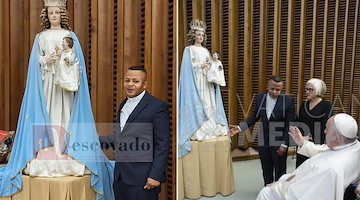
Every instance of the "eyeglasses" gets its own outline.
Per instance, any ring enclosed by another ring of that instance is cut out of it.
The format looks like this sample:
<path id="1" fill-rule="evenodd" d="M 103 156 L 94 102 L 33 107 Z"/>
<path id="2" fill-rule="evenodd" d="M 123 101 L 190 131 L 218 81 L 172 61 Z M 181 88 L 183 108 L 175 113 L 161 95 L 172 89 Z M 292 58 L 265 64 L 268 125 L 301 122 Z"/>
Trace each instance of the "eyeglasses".
<path id="1" fill-rule="evenodd" d="M 305 87 L 305 89 L 304 87 L 305 91 L 314 91 L 314 89 L 313 88 L 309 88 Z"/>

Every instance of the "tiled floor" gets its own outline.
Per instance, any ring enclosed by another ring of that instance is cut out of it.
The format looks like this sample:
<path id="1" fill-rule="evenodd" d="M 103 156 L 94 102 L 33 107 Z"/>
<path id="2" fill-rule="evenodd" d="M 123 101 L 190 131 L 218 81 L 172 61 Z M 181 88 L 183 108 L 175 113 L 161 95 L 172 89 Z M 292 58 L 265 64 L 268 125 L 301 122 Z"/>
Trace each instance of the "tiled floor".
<path id="1" fill-rule="evenodd" d="M 213 197 L 203 197 L 199 199 L 204 200 L 255 200 L 259 191 L 262 189 L 263 185 L 262 172 L 259 159 L 254 159 L 256 160 L 238 161 L 233 163 L 235 178 L 235 182 L 236 188 L 234 193 L 228 196 L 223 197 L 220 193 Z M 287 160 L 287 173 L 293 172 L 295 168 L 295 160 L 297 160 L 290 155 Z"/>

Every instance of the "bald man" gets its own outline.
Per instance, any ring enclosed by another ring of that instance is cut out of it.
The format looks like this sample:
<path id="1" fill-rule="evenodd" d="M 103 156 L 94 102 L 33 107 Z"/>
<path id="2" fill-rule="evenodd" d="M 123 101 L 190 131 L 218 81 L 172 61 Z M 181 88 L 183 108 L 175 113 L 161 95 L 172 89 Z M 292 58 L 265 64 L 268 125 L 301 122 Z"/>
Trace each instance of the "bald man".
<path id="1" fill-rule="evenodd" d="M 298 153 L 310 157 L 312 157 L 298 167 L 292 174 L 285 174 L 276 182 L 262 189 L 258 195 L 257 200 L 298 199 L 307 199 L 326 200 L 331 199 L 342 200 L 346 187 L 356 179 L 360 174 L 360 144 L 357 140 L 357 133 L 358 129 L 357 122 L 349 115 L 342 113 L 329 118 L 326 124 L 326 128 L 324 132 L 326 135 L 326 145 L 315 145 L 311 142 L 303 139 L 300 130 L 296 127 L 290 127 L 290 135 L 294 140 L 296 144 L 300 147 Z"/>

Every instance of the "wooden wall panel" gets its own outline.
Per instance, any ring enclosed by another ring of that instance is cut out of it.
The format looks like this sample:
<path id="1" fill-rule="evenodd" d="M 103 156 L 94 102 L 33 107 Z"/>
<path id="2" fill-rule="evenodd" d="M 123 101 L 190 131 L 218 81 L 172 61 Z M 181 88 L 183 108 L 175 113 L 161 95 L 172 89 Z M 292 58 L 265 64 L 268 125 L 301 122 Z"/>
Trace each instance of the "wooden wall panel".
<path id="1" fill-rule="evenodd" d="M 40 22 L 41 22 L 40 18 L 40 14 L 41 10 L 44 6 L 43 5 L 43 1 L 33 0 L 28 1 L 23 1 L 29 3 L 25 6 L 24 4 L 24 9 L 28 10 L 29 14 L 28 18 L 26 15 L 25 17 L 28 23 L 27 31 L 26 31 L 28 35 L 27 41 L 29 42 L 23 43 L 26 45 L 27 49 L 24 50 L 27 51 L 27 55 L 25 56 L 29 56 L 30 52 L 29 50 L 31 50 L 35 36 L 36 36 L 36 34 L 43 30 L 43 27 L 40 26 Z"/>
<path id="2" fill-rule="evenodd" d="M 279 74 L 280 72 L 280 47 L 281 27 L 281 0 L 275 0 L 274 3 L 274 19 L 273 24 L 274 22 L 273 39 L 273 58 L 272 60 L 273 74 Z"/>
<path id="3" fill-rule="evenodd" d="M 222 4 L 221 6 L 220 1 L 221 0 L 212 0 L 210 5 L 212 16 L 211 14 L 212 27 L 211 25 L 212 39 L 211 44 L 212 44 L 211 48 L 212 52 L 215 51 L 220 51 L 221 47 L 221 34 L 222 30 L 221 25 L 221 15 L 215 15 L 212 13 L 221 13 Z M 221 51 L 220 54 L 222 55 Z"/>
<path id="4" fill-rule="evenodd" d="M 125 44 L 124 39 L 125 41 L 125 35 L 124 31 L 117 31 L 117 39 L 116 48 L 115 48 L 117 53 L 116 57 L 117 57 L 117 96 L 116 94 L 117 98 L 118 96 L 116 104 L 119 105 L 123 99 L 118 97 L 119 96 L 125 92 L 123 88 L 123 80 L 122 78 L 124 74 L 123 68 L 125 67 L 124 65 L 125 61 L 123 58 L 125 55 Z M 118 1 L 117 14 L 117 21 L 116 26 L 117 30 L 124 30 L 125 26 L 124 14 L 125 12 L 125 1 Z"/>
<path id="5" fill-rule="evenodd" d="M 279 70 L 278 74 L 283 78 L 285 82 L 284 89 L 286 92 L 286 86 L 291 80 L 292 76 L 288 77 L 286 77 L 287 69 L 286 62 L 287 64 L 287 42 L 288 44 L 287 35 L 287 29 L 288 21 L 286 20 L 280 20 L 283 19 L 288 19 L 288 12 L 289 10 L 288 1 L 282 1 L 280 7 L 281 12 L 279 22 L 280 25 L 279 30 L 279 49 L 278 56 L 277 56 L 279 60 Z"/>
<path id="6" fill-rule="evenodd" d="M 205 8 L 204 10 L 205 6 L 205 1 L 207 0 L 192 0 L 193 9 L 192 10 L 192 15 L 194 19 L 198 19 L 196 18 L 203 20 L 205 19 Z"/>
<path id="7" fill-rule="evenodd" d="M 10 103 L 11 96 L 10 95 L 10 68 L 7 66 L 10 66 L 10 39 L 9 41 L 10 35 L 10 0 L 6 0 L 4 1 L 0 1 L 0 22 L 2 25 L 0 29 L 0 61 L 2 66 L 5 66 L 0 68 L 0 93 L 4 95 L 0 99 L 0 107 L 4 109 L 0 113 L 0 126 L 6 130 L 10 130 L 11 125 L 10 112 L 11 112 Z"/>
<path id="8" fill-rule="evenodd" d="M 314 3 L 313 16 L 317 16 L 316 27 L 313 26 L 314 29 L 315 27 L 316 35 L 312 34 L 312 41 L 316 40 L 315 41 L 315 48 L 313 48 L 313 45 L 311 50 L 312 54 L 315 54 L 314 59 L 315 60 L 312 66 L 311 71 L 314 73 L 309 76 L 312 77 L 322 78 L 322 54 L 323 40 L 323 36 L 324 28 L 323 30 L 324 24 L 324 11 L 325 1 L 317 1 L 316 4 Z M 316 10 L 315 12 L 315 8 L 316 6 Z M 314 19 L 313 22 L 314 24 Z"/>
<path id="9" fill-rule="evenodd" d="M 292 87 L 291 81 L 293 77 L 293 71 L 294 63 L 293 65 L 294 53 L 294 12 L 295 14 L 294 0 L 289 0 L 288 5 L 288 11 L 287 30 L 287 46 L 286 51 L 287 49 L 286 56 L 286 82 L 285 89 L 286 93 L 292 94 Z"/>
<path id="10" fill-rule="evenodd" d="M 163 91 L 167 91 L 168 87 L 167 84 L 162 84 L 163 80 L 166 80 L 168 76 L 168 72 L 167 67 L 164 67 L 164 64 L 168 62 L 169 55 L 168 54 L 168 43 L 165 38 L 159 37 L 159 35 L 168 36 L 169 34 L 169 22 L 168 15 L 169 11 L 168 5 L 163 3 L 163 0 L 154 0 L 153 3 L 148 11 L 151 12 L 151 17 L 149 23 L 152 26 L 149 29 L 149 37 L 145 37 L 145 41 L 151 42 L 150 46 L 151 48 L 147 48 L 146 54 L 152 55 L 146 63 L 145 61 L 145 66 L 152 72 L 157 72 L 151 74 L 151 86 L 154 95 L 166 101 L 168 95 Z M 163 21 L 163 23 L 158 23 L 159 21 Z M 147 52 L 151 50 L 153 52 Z"/>
<path id="11" fill-rule="evenodd" d="M 80 42 L 83 52 L 85 58 L 89 58 L 89 52 L 88 48 L 89 48 L 88 44 L 89 30 L 89 12 L 85 11 L 89 11 L 90 7 L 89 4 L 90 0 L 76 0 L 78 1 L 73 0 L 73 5 L 72 3 L 73 8 L 72 13 L 73 13 L 73 17 L 71 18 L 73 22 L 72 23 L 71 22 L 73 31 L 75 32 Z M 71 2 L 68 2 L 68 6 L 69 4 Z M 77 12 L 79 11 L 84 11 L 82 12 Z"/>
<path id="12" fill-rule="evenodd" d="M 243 77 L 244 81 L 244 85 L 243 89 L 244 99 L 243 97 L 244 103 L 244 109 L 247 110 L 251 107 L 251 99 L 253 93 L 252 90 L 248 90 L 247 88 L 252 88 L 253 86 L 253 78 L 249 78 L 253 76 L 253 51 L 252 37 L 253 33 L 253 23 L 252 13 L 253 7 L 252 0 L 245 0 L 244 5 L 244 64 L 243 62 L 244 68 Z M 245 136 L 244 146 L 246 149 L 249 145 L 248 141 L 251 139 Z"/>
<path id="13" fill-rule="evenodd" d="M 10 97 L 11 101 L 10 110 L 10 115 L 11 127 L 14 127 L 14 125 L 17 120 L 22 98 L 22 93 L 16 93 L 11 91 L 24 91 L 25 85 L 25 81 L 27 64 L 24 59 L 24 55 L 19 55 L 20 52 L 24 52 L 24 30 L 23 21 L 22 21 L 24 17 L 23 6 L 22 7 L 23 1 L 21 0 L 11 0 L 10 3 L 10 28 L 9 26 L 10 34 L 10 39 L 9 37 L 10 43 L 10 77 L 11 81 L 10 86 Z M 18 55 L 17 57 L 12 57 L 12 55 Z M 16 17 L 13 16 L 15 12 Z M 26 43 L 25 46 L 29 46 Z M 18 33 L 17 35 L 13 33 Z"/>
<path id="14" fill-rule="evenodd" d="M 237 26 L 239 20 L 236 14 L 238 10 L 238 1 L 233 1 L 225 0 L 221 2 L 221 5 L 215 4 L 216 7 L 220 7 L 222 11 L 219 14 L 219 16 L 213 16 L 214 19 L 219 18 L 220 19 L 219 30 L 221 30 L 219 40 L 217 41 L 213 38 L 214 46 L 219 46 L 220 49 L 216 49 L 221 55 L 220 60 L 221 58 L 224 68 L 224 70 L 226 85 L 225 87 L 220 87 L 221 92 L 223 97 L 223 104 L 224 102 L 226 116 L 228 116 L 228 121 L 237 121 L 237 115 L 236 108 L 229 106 L 237 102 L 236 91 L 236 80 L 238 79 L 237 66 L 236 62 L 238 55 L 237 49 L 238 37 L 237 38 L 238 30 L 242 28 Z M 237 141 L 233 138 L 232 142 L 237 144 Z M 231 7 L 234 9 L 229 9 Z M 219 44 L 216 43 L 219 42 Z"/>
<path id="15" fill-rule="evenodd" d="M 187 28 L 188 26 L 186 14 L 186 1 L 178 1 L 177 23 L 178 39 L 177 49 L 179 50 L 178 53 L 179 62 L 181 62 L 182 55 L 183 53 L 183 49 L 185 48 L 186 42 L 186 35 L 188 30 Z"/>
<path id="16" fill-rule="evenodd" d="M 305 59 L 306 35 L 306 14 L 307 14 L 306 10 L 307 0 L 303 0 L 301 4 L 301 8 L 300 27 L 300 39 L 299 44 L 300 42 L 299 51 L 299 56 L 298 75 L 298 79 L 297 90 L 299 91 L 303 88 L 304 76 L 305 63 Z M 298 92 L 297 94 L 299 97 L 296 102 L 297 107 L 296 108 L 298 109 L 302 101 L 303 92 Z"/>
<path id="17" fill-rule="evenodd" d="M 221 42 L 222 50 L 221 48 L 223 66 L 229 66 L 224 68 L 226 80 L 226 86 L 222 92 L 224 99 L 223 101 L 224 103 L 226 115 L 228 116 L 228 121 L 235 123 L 237 120 L 237 109 L 235 106 L 231 107 L 229 106 L 234 105 L 238 102 L 236 95 L 237 70 L 238 70 L 236 62 L 238 55 L 237 49 L 236 49 L 238 41 L 237 32 L 240 27 L 236 26 L 238 19 L 236 15 L 238 8 L 237 9 L 238 2 L 233 2 L 228 0 L 224 0 L 222 4 L 223 11 L 221 18 L 222 34 L 221 38 L 222 38 Z M 234 137 L 232 140 L 233 143 L 238 144 Z M 231 6 L 233 9 L 229 9 Z"/>
<path id="18" fill-rule="evenodd" d="M 229 21 L 227 20 L 224 21 L 223 19 L 228 19 L 230 14 L 228 9 L 229 5 L 229 1 L 227 0 L 225 1 L 216 1 L 215 5 L 214 3 L 215 6 L 221 10 L 217 11 L 222 14 L 221 15 L 212 17 L 214 22 L 218 24 L 217 25 L 213 27 L 219 27 L 221 28 L 216 28 L 218 32 L 219 30 L 218 37 L 214 35 L 212 43 L 212 49 L 217 51 L 221 54 L 220 59 L 222 62 L 223 66 L 229 66 Z M 226 86 L 220 88 L 221 92 L 224 97 L 223 99 L 224 105 L 229 105 L 229 78 L 224 81 L 226 82 Z M 224 67 L 224 71 L 225 77 L 229 77 L 229 67 L 225 68 Z M 229 120 L 230 120 L 229 111 L 229 107 L 224 107 L 226 116 L 229 116 Z"/>
<path id="19" fill-rule="evenodd" d="M 89 53 L 87 59 L 87 65 L 88 63 L 87 69 L 88 81 L 90 92 L 92 106 L 93 110 L 94 117 L 96 120 L 96 114 L 97 110 L 96 108 L 98 104 L 96 96 L 97 96 L 96 92 L 97 76 L 96 72 L 98 67 L 97 63 L 98 63 L 97 59 L 98 51 L 98 16 L 97 18 L 98 12 L 98 0 L 93 0 L 89 2 L 89 11 L 88 9 L 89 15 L 89 36 L 87 37 L 88 47 L 88 51 Z"/>
<path id="20" fill-rule="evenodd" d="M 232 119 L 229 119 L 229 123 L 235 123 L 240 120 L 250 116 L 248 111 L 249 109 L 245 108 L 245 99 L 243 91 L 244 81 L 245 81 L 243 76 L 244 72 L 244 66 L 243 68 L 244 60 L 244 27 L 245 18 L 244 20 L 245 13 L 244 12 L 245 7 L 244 5 L 244 1 L 229 1 L 229 7 L 234 7 L 235 5 L 237 9 L 232 12 L 232 9 L 230 9 L 231 17 L 229 21 L 234 23 L 229 23 L 229 30 L 235 31 L 231 38 L 229 42 L 231 46 L 231 52 L 229 52 L 229 59 L 231 60 L 231 64 L 229 61 L 229 71 L 232 75 L 228 78 L 231 82 L 231 89 L 229 85 L 229 99 L 233 101 L 229 101 L 229 109 L 230 116 L 237 116 Z M 241 134 L 241 138 L 238 140 L 235 138 L 231 140 L 236 140 L 235 144 L 243 146 L 245 145 L 245 136 Z M 236 55 L 236 57 L 232 56 Z"/>
<path id="21" fill-rule="evenodd" d="M 213 37 L 221 30 L 222 36 L 229 35 L 229 44 L 227 48 L 226 40 L 222 39 L 221 51 L 225 56 L 223 62 L 228 59 L 228 66 L 225 65 L 226 77 L 229 81 L 229 86 L 223 94 L 224 106 L 228 115 L 229 123 L 235 123 L 245 120 L 250 114 L 254 103 L 253 98 L 255 94 L 266 89 L 266 82 L 268 77 L 273 74 L 277 74 L 285 78 L 285 92 L 292 95 L 296 103 L 297 110 L 305 97 L 303 88 L 307 80 L 314 77 L 324 79 L 328 89 L 324 97 L 333 103 L 335 113 L 346 112 L 353 115 L 359 122 L 360 101 L 359 86 L 360 73 L 359 26 L 359 0 L 348 0 L 344 1 L 336 0 L 303 0 L 299 1 L 289 0 L 256 0 L 252 1 L 244 0 L 225 0 L 221 2 L 223 6 L 222 13 L 213 13 L 210 19 L 203 19 L 207 22 L 211 21 L 211 29 L 205 33 Z M 186 1 L 182 7 L 186 10 L 179 13 L 181 19 L 188 19 L 194 17 L 193 5 L 189 5 L 195 1 Z M 206 0 L 203 4 L 203 11 L 198 11 L 199 5 L 195 5 L 197 9 L 196 13 L 205 12 L 210 3 L 212 8 L 219 6 L 217 1 Z M 213 19 L 217 19 L 217 15 L 222 16 L 222 24 L 229 24 L 228 30 L 213 25 Z M 240 134 L 238 142 L 238 147 L 245 148 L 249 146 L 244 136 Z M 232 73 L 237 73 L 236 78 Z M 179 37 L 185 37 L 180 33 Z M 236 97 L 239 101 L 234 102 Z M 257 131 L 256 126 L 253 131 Z"/>
<path id="22" fill-rule="evenodd" d="M 30 9 L 29 2 L 27 1 L 23 1 L 22 4 L 23 4 L 22 11 L 24 16 L 23 25 L 24 23 L 23 30 L 23 39 L 22 43 L 24 44 L 23 49 L 24 53 L 22 56 L 24 60 L 24 63 L 27 67 L 26 63 L 27 63 L 29 58 L 28 56 L 30 53 L 30 40 L 31 40 L 29 36 L 30 30 L 30 22 L 31 18 L 29 17 L 24 17 L 30 15 Z M 25 76 L 26 78 L 27 70 L 24 71 Z M 24 66 L 24 70 L 28 68 Z"/>
<path id="23" fill-rule="evenodd" d="M 212 12 L 211 5 L 211 1 L 204 1 L 204 6 L 203 4 L 204 10 L 204 14 L 205 16 L 201 18 L 206 23 L 207 27 L 207 29 L 205 29 L 211 33 L 212 34 L 207 34 L 207 41 L 205 46 L 210 52 L 214 50 L 212 47 L 213 47 L 215 40 L 217 38 L 213 37 L 214 34 L 214 37 L 216 33 L 213 34 L 211 30 L 216 27 L 212 24 L 214 23 L 213 20 L 214 17 L 211 16 L 213 16 L 211 10 Z M 219 28 L 215 28 L 218 29 L 219 31 Z"/>
<path id="24" fill-rule="evenodd" d="M 141 23 L 140 19 L 141 7 L 141 1 L 135 1 L 121 0 L 124 4 L 124 19 L 128 19 L 124 21 L 124 29 L 128 30 L 124 32 L 124 54 L 122 58 L 123 60 L 124 58 L 124 73 L 128 67 L 135 65 L 140 65 L 141 55 L 140 49 L 141 43 L 140 36 L 141 32 L 139 28 L 133 25 L 136 24 L 140 25 Z"/>
<path id="25" fill-rule="evenodd" d="M 311 46 L 311 60 L 310 77 L 315 77 L 315 73 L 316 57 L 316 50 L 317 34 L 318 16 L 318 0 L 314 0 L 313 5 L 313 12 L 312 29 Z"/>
<path id="26" fill-rule="evenodd" d="M 326 0 L 325 3 L 323 11 L 324 11 L 324 15 L 323 22 L 324 20 L 323 31 L 322 49 L 321 68 L 322 72 L 321 75 L 321 79 L 325 81 L 325 72 L 327 68 L 327 51 L 328 31 L 328 27 L 329 11 L 328 13 L 329 7 L 329 0 Z"/>
<path id="27" fill-rule="evenodd" d="M 357 76 L 356 69 L 358 69 L 359 68 L 355 68 L 356 64 L 356 53 L 358 28 L 359 6 L 359 0 L 355 2 L 355 6 L 354 23 L 354 30 L 352 47 L 351 58 L 351 74 L 350 91 L 352 91 L 351 95 L 348 97 L 350 103 L 355 96 L 355 100 L 356 98 L 356 93 L 353 88 L 357 88 L 357 92 L 359 92 L 358 87 L 359 76 Z M 348 112 L 353 113 L 355 113 L 357 119 L 359 117 L 357 111 L 356 113 L 356 108 L 359 106 L 355 104 L 351 104 L 351 106 Z"/>
<path id="28" fill-rule="evenodd" d="M 97 20 L 98 24 L 97 35 L 97 47 L 98 49 L 96 57 L 97 63 L 91 63 L 94 67 L 91 72 L 96 74 L 96 78 L 97 82 L 92 82 L 92 90 L 95 90 L 96 95 L 92 96 L 92 99 L 96 99 L 96 106 L 94 110 L 94 114 L 95 120 L 99 123 L 113 122 L 113 115 L 109 114 L 109 112 L 103 112 L 106 111 L 113 111 L 113 77 L 114 73 L 113 68 L 113 54 L 114 50 L 113 39 L 114 35 L 113 8 L 113 1 L 98 1 L 98 13 Z"/>
<path id="29" fill-rule="evenodd" d="M 292 43 L 293 48 L 292 55 L 292 67 L 293 65 L 292 72 L 292 77 L 291 81 L 286 83 L 291 83 L 291 93 L 295 102 L 299 101 L 298 100 L 298 95 L 303 93 L 302 92 L 304 91 L 298 89 L 298 85 L 299 75 L 298 77 L 299 72 L 299 68 L 300 58 L 299 60 L 300 52 L 300 38 L 301 30 L 300 32 L 301 12 L 301 1 L 297 1 L 295 0 L 292 5 L 288 6 L 293 6 L 294 14 L 294 28 L 293 26 L 294 31 Z M 287 68 L 290 66 L 286 66 Z"/>
<path id="30" fill-rule="evenodd" d="M 333 46 L 332 53 L 332 60 L 331 65 L 332 63 L 331 74 L 332 72 L 331 81 L 331 88 L 330 99 L 334 99 L 335 95 L 335 80 L 336 64 L 338 39 L 338 35 L 339 17 L 339 7 L 340 1 L 338 0 L 336 1 L 335 14 L 334 25 L 333 30 L 334 34 L 333 43 L 332 48 Z"/>
<path id="31" fill-rule="evenodd" d="M 260 1 L 259 16 L 260 20 L 259 25 L 254 27 L 256 29 L 255 27 L 259 27 L 259 59 L 259 67 L 258 65 L 259 71 L 259 77 L 266 77 L 267 59 L 267 32 L 268 14 L 268 5 L 267 1 Z M 260 78 L 262 79 L 259 79 L 259 85 L 258 92 L 265 89 L 266 85 L 266 81 L 264 78 Z"/>
<path id="32" fill-rule="evenodd" d="M 177 86 L 177 58 L 178 52 L 177 45 L 178 27 L 175 25 L 178 24 L 177 13 L 178 8 L 176 2 L 171 0 L 168 6 L 168 45 L 169 43 L 167 55 L 168 77 L 167 79 L 168 81 L 167 87 L 168 85 L 167 93 L 168 91 L 168 100 L 170 112 L 171 122 L 171 134 L 172 132 L 171 141 L 171 149 L 169 159 L 167 174 L 168 179 L 167 186 L 167 193 L 167 199 L 171 200 L 175 200 L 177 197 L 177 149 L 177 129 L 176 131 L 177 123 L 177 110 L 176 112 Z"/>

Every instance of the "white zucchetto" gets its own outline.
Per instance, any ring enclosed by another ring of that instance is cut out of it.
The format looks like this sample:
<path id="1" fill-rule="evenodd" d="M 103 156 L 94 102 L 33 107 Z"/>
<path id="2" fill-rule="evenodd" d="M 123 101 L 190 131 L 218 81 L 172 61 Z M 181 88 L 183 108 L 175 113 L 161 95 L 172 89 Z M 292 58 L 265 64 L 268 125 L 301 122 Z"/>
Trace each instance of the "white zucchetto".
<path id="1" fill-rule="evenodd" d="M 334 117 L 334 124 L 336 128 L 339 132 L 342 135 L 347 138 L 352 139 L 356 137 L 358 132 L 358 126 L 356 121 L 353 117 L 349 115 L 344 113 L 339 113 L 341 114 L 336 114 Z"/>

